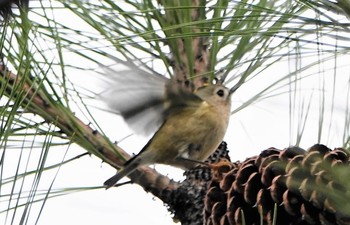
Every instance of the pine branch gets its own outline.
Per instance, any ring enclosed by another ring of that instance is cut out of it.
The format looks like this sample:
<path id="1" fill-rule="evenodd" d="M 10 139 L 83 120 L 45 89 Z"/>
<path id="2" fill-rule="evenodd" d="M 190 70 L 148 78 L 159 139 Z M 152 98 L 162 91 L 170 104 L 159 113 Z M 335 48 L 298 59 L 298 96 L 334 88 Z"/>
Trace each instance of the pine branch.
<path id="1" fill-rule="evenodd" d="M 19 95 L 12 92 L 15 90 L 21 90 L 22 93 L 25 93 L 21 102 L 21 106 L 29 112 L 40 116 L 48 123 L 53 124 L 59 128 L 61 132 L 66 135 L 68 139 L 84 148 L 88 152 L 100 158 L 105 162 L 118 169 L 125 161 L 125 159 L 130 158 L 130 155 L 126 153 L 123 149 L 116 145 L 112 144 L 107 138 L 97 131 L 92 129 L 89 125 L 85 124 L 69 110 L 60 104 L 54 104 L 55 101 L 48 95 L 43 92 L 40 88 L 35 88 L 27 82 L 22 82 L 21 76 L 8 71 L 6 67 L 0 64 L 0 85 L 1 89 L 5 90 L 4 94 L 8 97 L 15 97 Z M 160 174 L 156 171 L 148 167 L 143 167 L 130 175 L 131 182 L 138 184 L 151 193 L 165 202 L 169 199 L 164 199 L 163 190 L 173 190 L 177 188 L 178 184 L 167 177 Z M 21 89 L 15 89 L 16 85 L 21 85 Z"/>
<path id="2" fill-rule="evenodd" d="M 2 20 L 8 20 L 11 16 L 13 12 L 14 5 L 15 5 L 19 8 L 26 10 L 28 9 L 29 1 L 30 0 L 2 0 L 4 1 L 0 1 L 0 22 L 2 22 Z"/>

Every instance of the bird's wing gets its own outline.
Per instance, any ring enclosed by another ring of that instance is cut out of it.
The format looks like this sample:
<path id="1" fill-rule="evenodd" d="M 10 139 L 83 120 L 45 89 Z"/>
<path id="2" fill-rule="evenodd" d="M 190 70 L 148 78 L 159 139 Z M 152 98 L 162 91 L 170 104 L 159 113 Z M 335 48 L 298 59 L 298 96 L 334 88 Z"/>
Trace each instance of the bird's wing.
<path id="1" fill-rule="evenodd" d="M 113 68 L 108 66 L 100 65 L 103 70 L 104 79 L 103 90 L 96 98 L 107 104 L 107 111 L 109 111 L 121 115 L 132 130 L 140 134 L 147 135 L 157 130 L 164 120 L 164 114 L 165 110 L 164 106 L 165 86 L 169 79 L 157 74 L 152 73 L 129 61 L 123 61 L 116 59 L 116 63 L 121 64 L 122 68 Z"/>

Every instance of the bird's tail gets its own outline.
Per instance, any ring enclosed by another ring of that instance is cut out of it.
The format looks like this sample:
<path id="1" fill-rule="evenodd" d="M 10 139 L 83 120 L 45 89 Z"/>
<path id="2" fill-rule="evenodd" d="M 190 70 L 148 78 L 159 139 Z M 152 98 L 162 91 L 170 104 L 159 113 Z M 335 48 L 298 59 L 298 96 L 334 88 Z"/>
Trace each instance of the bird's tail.
<path id="1" fill-rule="evenodd" d="M 140 164 L 140 159 L 137 157 L 133 157 L 125 163 L 124 167 L 120 170 L 119 170 L 117 174 L 113 176 L 104 182 L 104 185 L 106 188 L 107 189 L 115 185 L 119 180 L 133 172 L 133 171 L 137 169 Z"/>

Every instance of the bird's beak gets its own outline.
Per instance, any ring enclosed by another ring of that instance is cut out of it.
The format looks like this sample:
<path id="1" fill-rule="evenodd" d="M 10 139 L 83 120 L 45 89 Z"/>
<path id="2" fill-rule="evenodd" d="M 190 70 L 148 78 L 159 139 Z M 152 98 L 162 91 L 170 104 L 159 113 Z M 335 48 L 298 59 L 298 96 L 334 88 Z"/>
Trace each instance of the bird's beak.
<path id="1" fill-rule="evenodd" d="M 229 91 L 229 93 L 230 95 L 234 93 L 241 85 L 242 84 L 238 83 L 232 87 Z"/>

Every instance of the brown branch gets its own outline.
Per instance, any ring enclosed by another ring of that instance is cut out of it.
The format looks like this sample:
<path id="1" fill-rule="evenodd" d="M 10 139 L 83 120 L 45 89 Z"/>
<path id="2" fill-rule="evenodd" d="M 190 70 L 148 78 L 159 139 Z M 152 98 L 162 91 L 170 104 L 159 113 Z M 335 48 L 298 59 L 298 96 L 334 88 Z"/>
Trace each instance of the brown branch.
<path id="1" fill-rule="evenodd" d="M 200 33 L 203 32 L 203 27 L 196 25 L 191 25 L 188 29 L 188 33 L 186 33 L 180 28 L 176 30 L 174 35 L 178 35 L 180 37 L 176 39 L 176 44 L 169 44 L 173 57 L 173 61 L 172 66 L 174 70 L 174 76 L 178 81 L 183 82 L 189 80 L 191 80 L 195 88 L 202 86 L 210 80 L 210 76 L 208 72 L 209 64 L 209 46 L 208 38 L 200 35 L 196 36 L 196 33 Z M 204 6 L 202 1 L 196 0 L 192 0 L 191 4 L 188 8 L 179 10 L 175 7 L 182 7 L 181 3 L 176 1 L 172 2 L 166 1 L 158 1 L 158 3 L 163 5 L 165 9 L 164 12 L 164 21 L 167 21 L 169 26 L 189 26 L 187 25 L 183 25 L 182 21 L 181 21 L 176 18 L 183 18 L 182 14 L 189 10 L 190 18 L 191 22 L 205 20 L 205 16 L 201 11 Z M 186 41 L 192 43 L 188 46 L 186 46 Z M 191 69 L 190 63 L 193 59 L 193 64 Z M 190 34 L 190 36 L 185 36 Z"/>
<path id="2" fill-rule="evenodd" d="M 25 81 L 23 83 L 21 76 L 15 74 L 7 70 L 6 66 L 0 65 L 0 87 L 4 85 L 3 90 L 5 90 L 4 94 L 10 98 L 21 97 L 20 93 L 13 94 L 14 89 L 20 91 L 23 95 L 23 100 L 21 106 L 30 112 L 37 115 L 41 116 L 47 123 L 51 123 L 58 127 L 71 141 L 79 145 L 90 153 L 95 155 L 115 168 L 119 168 L 124 164 L 125 160 L 131 156 L 121 148 L 111 143 L 106 137 L 92 129 L 90 126 L 85 124 L 78 118 L 67 108 L 60 104 L 56 103 L 49 95 L 45 94 L 44 90 L 40 88 L 35 88 L 29 83 Z M 148 167 L 142 167 L 130 175 L 131 181 L 141 186 L 147 191 L 148 191 L 165 202 L 169 201 L 162 194 L 164 190 L 174 190 L 177 188 L 178 184 L 167 177 Z M 15 88 L 17 85 L 21 85 L 20 88 Z"/>

